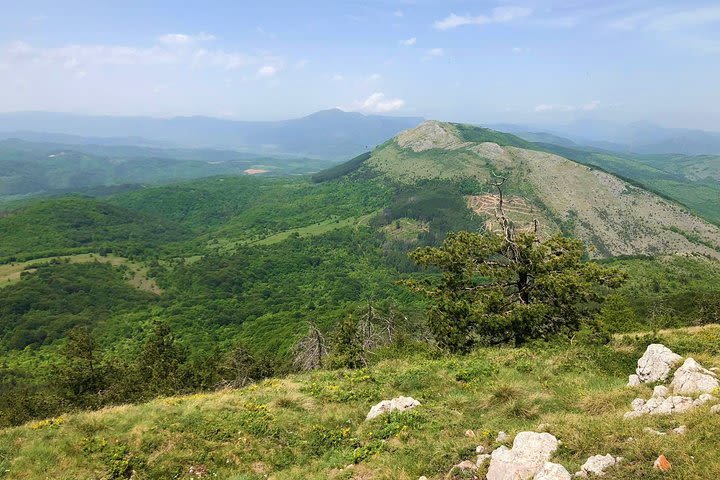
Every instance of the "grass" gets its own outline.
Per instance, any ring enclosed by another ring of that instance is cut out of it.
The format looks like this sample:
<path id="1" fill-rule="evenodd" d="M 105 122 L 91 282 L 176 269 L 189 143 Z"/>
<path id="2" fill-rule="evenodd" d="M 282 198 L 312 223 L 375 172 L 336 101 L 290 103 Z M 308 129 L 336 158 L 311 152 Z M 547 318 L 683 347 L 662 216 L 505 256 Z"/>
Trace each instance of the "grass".
<path id="1" fill-rule="evenodd" d="M 651 478 L 684 479 L 713 478 L 720 473 L 720 462 L 714 443 L 720 424 L 720 415 L 708 415 L 706 406 L 683 415 L 621 420 L 633 397 L 651 395 L 650 386 L 629 389 L 623 386 L 639 355 L 653 338 L 625 336 L 609 346 L 593 347 L 538 345 L 526 348 L 480 349 L 465 357 L 419 354 L 409 358 L 383 360 L 364 370 L 321 371 L 265 381 L 244 389 L 161 399 L 145 404 L 67 415 L 0 431 L 0 478 L 25 479 L 127 478 L 134 472 L 133 479 L 172 478 L 197 478 L 192 472 L 204 472 L 209 478 L 239 479 L 340 479 L 361 478 L 415 480 L 421 475 L 440 480 L 458 461 L 474 458 L 475 446 L 498 447 L 494 440 L 499 429 L 512 434 L 543 425 L 563 443 L 554 458 L 574 473 L 589 455 L 611 453 L 626 459 L 605 478 Z M 682 355 L 694 355 L 708 367 L 720 365 L 720 326 L 701 330 L 664 333 L 660 340 Z M 373 403 L 402 394 L 421 400 L 422 406 L 408 412 L 383 416 L 367 423 L 364 418 Z M 645 434 L 644 426 L 667 431 L 683 423 L 689 427 L 687 436 Z M 653 470 L 652 463 L 662 452 L 674 466 L 665 476 Z"/>
<path id="2" fill-rule="evenodd" d="M 65 262 L 75 264 L 89 263 L 93 262 L 106 263 L 116 267 L 122 266 L 127 267 L 127 274 L 126 278 L 129 284 L 143 291 L 160 294 L 161 290 L 154 279 L 148 277 L 148 268 L 140 263 L 132 261 L 126 258 L 110 254 L 104 256 L 92 253 L 79 254 L 41 258 L 22 262 L 0 264 L 0 288 L 14 284 L 20 281 L 23 272 L 34 272 L 37 266 L 49 263 L 60 262 Z"/>

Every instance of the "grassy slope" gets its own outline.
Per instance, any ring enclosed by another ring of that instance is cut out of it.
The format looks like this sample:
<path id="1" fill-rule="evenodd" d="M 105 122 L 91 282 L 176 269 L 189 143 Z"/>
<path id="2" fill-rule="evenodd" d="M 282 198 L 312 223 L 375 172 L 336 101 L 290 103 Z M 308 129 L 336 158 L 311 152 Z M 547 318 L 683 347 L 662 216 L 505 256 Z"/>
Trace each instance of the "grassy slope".
<path id="1" fill-rule="evenodd" d="M 194 478 L 192 471 L 204 471 L 212 477 L 240 480 L 271 479 L 341 479 L 360 478 L 413 480 L 422 475 L 439 480 L 458 461 L 474 458 L 475 445 L 498 446 L 493 440 L 500 429 L 513 434 L 543 424 L 564 443 L 553 458 L 574 472 L 589 455 L 610 453 L 626 457 L 619 468 L 610 471 L 606 478 L 651 478 L 682 479 L 713 478 L 720 474 L 720 462 L 713 439 L 720 428 L 720 415 L 707 416 L 707 406 L 683 415 L 621 420 L 633 397 L 650 397 L 651 387 L 624 388 L 624 384 L 646 344 L 655 339 L 625 337 L 606 347 L 540 346 L 518 349 L 480 349 L 465 357 L 436 357 L 419 354 L 403 359 L 382 361 L 361 371 L 323 371 L 267 381 L 244 389 L 156 400 L 147 404 L 110 408 L 98 412 L 74 414 L 0 431 L 0 478 L 27 479 L 125 478 L 134 470 L 134 479 L 165 478 Z M 683 355 L 691 355 L 708 367 L 720 365 L 720 326 L 692 332 L 672 333 L 658 339 Z M 364 421 L 365 414 L 374 402 L 403 394 L 419 399 L 424 405 L 410 412 Z M 666 431 L 684 423 L 689 428 L 687 436 L 656 436 L 643 431 L 644 426 Z M 669 458 L 674 468 L 664 476 L 653 470 L 652 463 L 661 452 Z M 472 438 L 465 433 L 471 429 L 476 437 Z"/>

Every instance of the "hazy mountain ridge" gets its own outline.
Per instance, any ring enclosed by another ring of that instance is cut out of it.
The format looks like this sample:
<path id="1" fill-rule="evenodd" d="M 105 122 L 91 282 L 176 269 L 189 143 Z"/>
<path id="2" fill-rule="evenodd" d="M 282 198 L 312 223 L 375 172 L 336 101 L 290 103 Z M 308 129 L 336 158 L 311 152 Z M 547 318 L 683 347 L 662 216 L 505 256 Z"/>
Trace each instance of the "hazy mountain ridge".
<path id="1" fill-rule="evenodd" d="M 403 130 L 418 125 L 423 119 L 415 117 L 394 117 L 345 112 L 338 109 L 331 109 L 317 112 L 301 118 L 281 121 L 241 121 L 199 116 L 166 118 L 93 116 L 61 113 L 33 112 L 0 113 L 0 132 L 32 132 L 40 139 L 45 131 L 54 136 L 74 136 L 100 138 L 117 145 L 117 138 L 135 138 L 144 143 L 148 142 L 187 147 L 206 147 L 230 149 L 263 154 L 288 154 L 318 158 L 340 160 L 356 155 L 373 147 Z M 13 133 L 0 134 L 4 138 L 12 137 Z"/>

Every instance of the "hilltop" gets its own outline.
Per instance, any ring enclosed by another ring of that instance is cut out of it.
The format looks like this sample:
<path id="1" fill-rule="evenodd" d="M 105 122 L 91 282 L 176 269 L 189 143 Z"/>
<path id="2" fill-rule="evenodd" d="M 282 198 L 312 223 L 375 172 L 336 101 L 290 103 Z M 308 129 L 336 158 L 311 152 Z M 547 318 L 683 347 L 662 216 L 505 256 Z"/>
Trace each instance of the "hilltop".
<path id="1" fill-rule="evenodd" d="M 428 121 L 417 127 L 403 132 L 374 150 L 353 168 L 382 175 L 390 181 L 410 185 L 438 179 L 457 182 L 469 179 L 475 180 L 479 187 L 468 199 L 469 205 L 492 222 L 493 204 L 497 202 L 497 192 L 489 185 L 497 175 L 507 178 L 504 188 L 510 212 L 517 203 L 515 220 L 521 223 L 537 218 L 545 234 L 560 231 L 580 238 L 594 248 L 593 256 L 605 257 L 627 255 L 698 254 L 720 258 L 720 228 L 691 213 L 688 208 L 670 198 L 649 191 L 638 182 L 625 180 L 592 165 L 584 165 L 560 155 L 543 145 L 529 142 L 513 135 L 465 125 Z M 555 149 L 572 157 L 576 151 Z"/>

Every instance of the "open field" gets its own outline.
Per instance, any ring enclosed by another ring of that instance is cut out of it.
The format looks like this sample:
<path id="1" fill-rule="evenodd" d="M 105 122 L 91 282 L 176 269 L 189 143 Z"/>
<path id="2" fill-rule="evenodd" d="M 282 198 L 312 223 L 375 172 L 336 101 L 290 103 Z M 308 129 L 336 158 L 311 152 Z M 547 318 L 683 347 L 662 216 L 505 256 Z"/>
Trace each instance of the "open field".
<path id="1" fill-rule="evenodd" d="M 155 280 L 147 276 L 148 272 L 147 267 L 139 263 L 133 262 L 126 258 L 113 255 L 107 255 L 103 256 L 92 253 L 81 254 L 51 257 L 36 259 L 24 262 L 11 263 L 0 265 L 0 288 L 19 282 L 24 271 L 30 273 L 35 271 L 35 266 L 55 262 L 80 263 L 86 263 L 95 262 L 106 263 L 116 267 L 123 266 L 127 267 L 128 271 L 126 277 L 129 284 L 143 291 L 159 294 L 162 292 Z"/>

